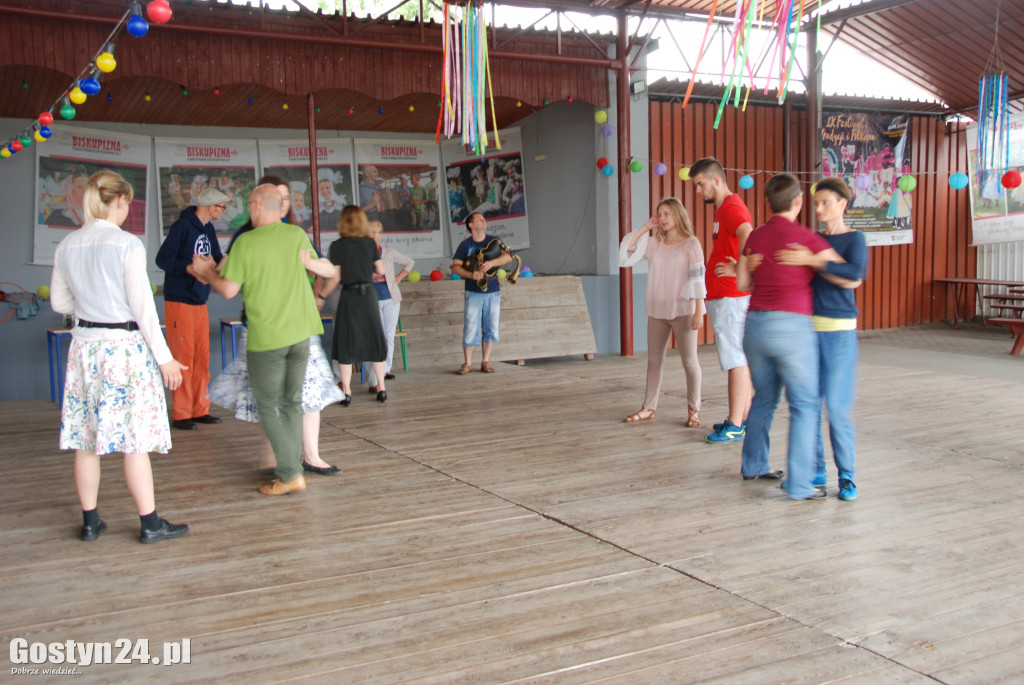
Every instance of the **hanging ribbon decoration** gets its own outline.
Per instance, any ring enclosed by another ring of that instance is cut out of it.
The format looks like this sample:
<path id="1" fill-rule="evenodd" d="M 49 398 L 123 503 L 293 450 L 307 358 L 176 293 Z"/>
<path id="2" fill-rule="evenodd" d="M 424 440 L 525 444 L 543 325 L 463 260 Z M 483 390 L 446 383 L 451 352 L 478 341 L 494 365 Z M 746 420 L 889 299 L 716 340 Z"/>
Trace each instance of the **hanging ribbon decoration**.
<path id="1" fill-rule="evenodd" d="M 978 156 L 977 163 L 979 187 L 984 188 L 992 173 L 998 178 L 1009 168 L 1009 120 L 1008 79 L 999 48 L 998 39 L 1000 5 L 997 1 L 993 45 L 979 83 L 978 128 Z"/>
<path id="2" fill-rule="evenodd" d="M 442 54 L 443 63 L 441 91 L 441 109 L 435 135 L 435 142 L 439 142 L 442 131 L 447 139 L 459 131 L 462 135 L 462 143 L 476 154 L 483 155 L 492 144 L 487 131 L 487 107 L 486 98 L 490 98 L 490 108 L 494 129 L 493 147 L 500 150 L 500 141 L 497 132 L 497 122 L 487 44 L 487 28 L 483 2 L 472 2 L 464 8 L 447 0 L 444 4 Z"/>

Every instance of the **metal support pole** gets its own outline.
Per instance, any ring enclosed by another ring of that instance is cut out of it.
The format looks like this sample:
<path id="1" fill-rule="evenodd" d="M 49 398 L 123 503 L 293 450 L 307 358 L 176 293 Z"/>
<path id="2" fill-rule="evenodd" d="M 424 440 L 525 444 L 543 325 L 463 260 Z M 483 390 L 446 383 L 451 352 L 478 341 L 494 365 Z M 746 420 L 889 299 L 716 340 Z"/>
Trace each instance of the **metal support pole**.
<path id="1" fill-rule="evenodd" d="M 625 12 L 619 12 L 618 17 L 618 27 L 616 43 L 617 91 L 617 121 L 619 211 L 618 215 L 620 240 L 630 232 L 631 224 L 631 187 L 628 163 L 631 154 L 630 143 L 630 76 L 629 55 L 627 49 L 627 18 Z M 625 356 L 634 356 L 633 335 L 633 308 L 632 269 L 619 269 L 620 345 L 620 355 Z"/>
<path id="2" fill-rule="evenodd" d="M 318 191 L 317 159 L 318 161 L 315 113 L 316 107 L 314 94 L 312 92 L 307 95 L 309 154 L 311 193 L 311 211 L 313 238 L 314 244 L 318 250 L 322 249 L 320 237 L 320 224 L 317 195 Z"/>

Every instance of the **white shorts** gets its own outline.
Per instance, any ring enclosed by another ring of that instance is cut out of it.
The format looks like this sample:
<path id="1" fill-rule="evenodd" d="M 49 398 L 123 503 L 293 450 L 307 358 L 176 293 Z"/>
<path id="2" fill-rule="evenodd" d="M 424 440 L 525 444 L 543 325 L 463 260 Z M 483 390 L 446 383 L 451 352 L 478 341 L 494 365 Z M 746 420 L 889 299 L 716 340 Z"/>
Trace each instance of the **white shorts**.
<path id="1" fill-rule="evenodd" d="M 716 345 L 721 368 L 726 371 L 747 365 L 747 360 L 743 350 L 743 340 L 746 316 L 750 300 L 750 295 L 739 297 L 729 297 L 704 301 L 716 339 Z"/>

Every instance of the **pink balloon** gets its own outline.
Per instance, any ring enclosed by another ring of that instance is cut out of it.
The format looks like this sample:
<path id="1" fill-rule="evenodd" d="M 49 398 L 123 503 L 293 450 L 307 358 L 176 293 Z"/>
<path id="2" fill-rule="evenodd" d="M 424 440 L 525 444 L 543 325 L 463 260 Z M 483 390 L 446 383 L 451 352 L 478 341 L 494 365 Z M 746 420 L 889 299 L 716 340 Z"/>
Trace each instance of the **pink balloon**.
<path id="1" fill-rule="evenodd" d="M 862 190 L 865 190 L 871 187 L 872 183 L 872 178 L 870 174 L 862 174 L 856 177 L 855 183 L 856 187 Z"/>

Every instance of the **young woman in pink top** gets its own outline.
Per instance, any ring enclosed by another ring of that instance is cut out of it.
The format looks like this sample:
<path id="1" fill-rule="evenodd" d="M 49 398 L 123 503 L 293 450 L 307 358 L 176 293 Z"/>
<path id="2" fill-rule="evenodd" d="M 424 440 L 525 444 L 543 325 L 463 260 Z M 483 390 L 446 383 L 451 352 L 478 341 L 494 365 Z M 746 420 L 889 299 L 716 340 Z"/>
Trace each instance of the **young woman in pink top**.
<path id="1" fill-rule="evenodd" d="M 670 333 L 675 334 L 687 381 L 688 426 L 699 426 L 702 375 L 697 355 L 697 339 L 705 313 L 705 262 L 700 242 L 694 235 L 688 214 L 678 199 L 666 198 L 657 205 L 657 215 L 627 237 L 627 250 L 634 253 L 641 238 L 650 233 L 644 257 L 649 263 L 646 303 L 648 318 L 648 364 L 645 395 L 642 408 L 624 420 L 629 424 L 653 419 L 657 407 L 663 374 L 663 369 Z"/>

